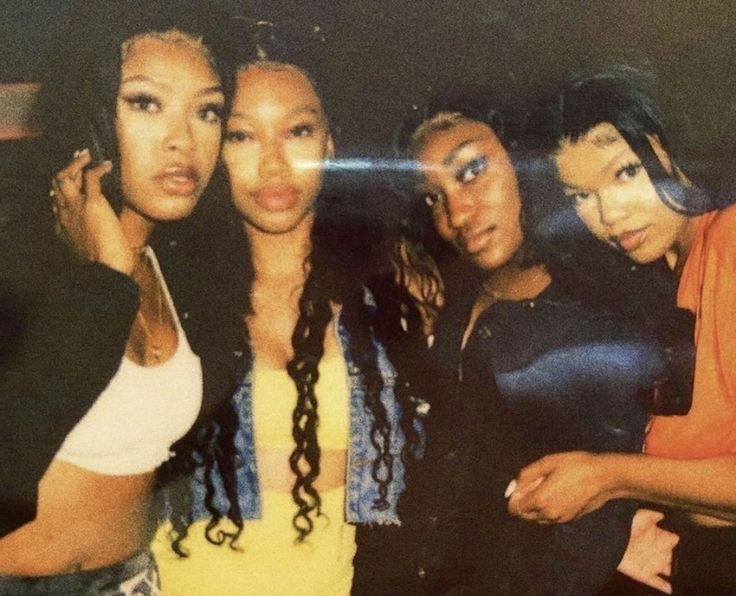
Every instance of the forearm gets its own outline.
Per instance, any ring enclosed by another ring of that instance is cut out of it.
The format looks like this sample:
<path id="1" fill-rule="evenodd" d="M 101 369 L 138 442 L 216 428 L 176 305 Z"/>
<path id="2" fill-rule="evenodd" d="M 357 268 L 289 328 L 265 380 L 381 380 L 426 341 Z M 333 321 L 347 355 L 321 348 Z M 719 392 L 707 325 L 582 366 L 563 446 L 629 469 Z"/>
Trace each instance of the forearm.
<path id="1" fill-rule="evenodd" d="M 0 355 L 0 467 L 2 474 L 0 490 L 0 534 L 12 530 L 16 523 L 26 522 L 34 515 L 37 483 L 66 435 L 91 405 L 115 372 L 122 356 L 129 328 L 137 308 L 137 289 L 130 278 L 98 264 L 84 264 L 70 273 L 68 280 L 41 289 L 35 284 L 14 286 L 9 298 L 10 312 L 18 314 L 18 320 Z M 14 307 L 23 304 L 23 313 Z"/>
<path id="2" fill-rule="evenodd" d="M 736 456 L 730 455 L 702 459 L 676 460 L 641 454 L 604 454 L 599 456 L 602 482 L 607 499 L 629 498 L 716 517 L 723 520 L 736 522 Z"/>

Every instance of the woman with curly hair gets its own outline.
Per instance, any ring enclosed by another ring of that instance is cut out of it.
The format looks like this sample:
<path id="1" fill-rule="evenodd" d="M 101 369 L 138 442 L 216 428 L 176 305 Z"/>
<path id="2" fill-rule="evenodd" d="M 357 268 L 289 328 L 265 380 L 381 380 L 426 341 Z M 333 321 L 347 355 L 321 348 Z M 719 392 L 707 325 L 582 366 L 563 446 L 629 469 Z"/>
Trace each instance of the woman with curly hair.
<path id="1" fill-rule="evenodd" d="M 407 277 L 426 314 L 438 313 L 429 338 L 437 373 L 431 382 L 444 390 L 430 395 L 424 481 L 410 484 L 407 523 L 413 523 L 419 548 L 410 547 L 417 566 L 414 583 L 404 593 L 442 593 L 464 589 L 481 594 L 596 594 L 612 576 L 626 549 L 634 506 L 624 502 L 612 504 L 578 523 L 542 526 L 518 521 L 507 514 L 504 493 L 519 469 L 541 456 L 574 445 L 593 451 L 637 452 L 642 446 L 646 416 L 638 398 L 651 393 L 656 385 L 668 389 L 667 357 L 656 336 L 641 321 L 608 311 L 589 297 L 564 267 L 573 267 L 540 240 L 529 223 L 533 192 L 527 175 L 535 173 L 508 148 L 498 116 L 467 96 L 440 98 L 405 130 L 402 146 L 418 163 L 412 224 L 423 221 L 431 227 L 418 230 L 406 254 L 430 264 L 424 270 L 435 270 L 434 282 L 411 273 Z M 454 527 L 443 522 L 445 510 L 456 510 Z M 458 257 L 473 269 L 453 272 Z M 611 268 L 624 265 L 614 253 Z M 425 528 L 440 528 L 432 535 Z"/>
<path id="2" fill-rule="evenodd" d="M 736 521 L 736 467 L 733 460 L 736 449 L 736 380 L 733 363 L 736 358 L 736 244 L 733 236 L 736 223 L 736 206 L 723 206 L 694 185 L 677 164 L 667 139 L 660 110 L 633 70 L 619 70 L 571 78 L 550 108 L 540 110 L 535 122 L 536 148 L 552 157 L 562 189 L 555 196 L 558 210 L 572 209 L 597 239 L 629 258 L 636 267 L 660 261 L 678 283 L 677 305 L 695 314 L 696 356 L 691 410 L 684 417 L 653 416 L 647 432 L 644 454 L 558 454 L 535 463 L 521 472 L 509 509 L 524 519 L 548 522 L 565 522 L 580 518 L 617 499 L 636 499 L 674 510 L 672 518 L 687 517 L 696 523 L 675 522 L 683 537 L 673 580 L 676 593 L 731 594 L 734 586 L 730 553 L 736 552 L 736 535 L 732 528 L 706 529 L 702 526 L 726 526 Z"/>
<path id="3" fill-rule="evenodd" d="M 175 8 L 132 1 L 75 5 L 55 51 L 41 91 L 43 145 L 52 179 L 51 201 L 37 207 L 25 197 L 20 220 L 7 225 L 2 234 L 2 287 L 10 302 L 3 304 L 2 367 L 0 371 L 0 521 L 0 594 L 89 594 L 158 593 L 156 567 L 148 546 L 154 530 L 151 505 L 156 469 L 169 457 L 172 444 L 188 432 L 202 403 L 201 367 L 182 330 L 150 242 L 155 228 L 191 214 L 215 170 L 220 147 L 227 75 L 221 14 L 209 5 L 180 3 Z"/>
<path id="4" fill-rule="evenodd" d="M 205 594 L 350 594 L 353 573 L 352 562 L 356 549 L 355 524 L 398 524 L 397 501 L 404 488 L 404 457 L 416 443 L 407 393 L 395 387 L 396 374 L 374 324 L 379 316 L 372 296 L 364 284 L 371 245 L 362 246 L 342 215 L 346 196 L 332 196 L 324 187 L 325 161 L 333 156 L 333 142 L 322 101 L 310 76 L 295 64 L 262 58 L 244 61 L 237 71 L 236 90 L 221 156 L 228 174 L 231 203 L 219 210 L 223 232 L 202 251 L 209 284 L 203 333 L 228 338 L 228 347 L 217 357 L 231 372 L 229 387 L 222 386 L 213 397 L 212 421 L 190 438 L 191 459 L 178 458 L 171 473 L 187 473 L 168 494 L 171 524 L 161 530 L 155 548 L 166 594 Z"/>

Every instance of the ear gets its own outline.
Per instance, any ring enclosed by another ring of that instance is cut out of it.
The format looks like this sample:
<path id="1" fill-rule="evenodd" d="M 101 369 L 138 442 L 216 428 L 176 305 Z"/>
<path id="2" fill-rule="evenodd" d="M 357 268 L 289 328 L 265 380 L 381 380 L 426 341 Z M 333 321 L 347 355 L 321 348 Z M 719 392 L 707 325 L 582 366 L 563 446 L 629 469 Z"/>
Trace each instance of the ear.
<path id="1" fill-rule="evenodd" d="M 334 143 L 331 133 L 327 138 L 325 149 L 325 157 L 330 160 L 334 158 L 335 154 Z"/>

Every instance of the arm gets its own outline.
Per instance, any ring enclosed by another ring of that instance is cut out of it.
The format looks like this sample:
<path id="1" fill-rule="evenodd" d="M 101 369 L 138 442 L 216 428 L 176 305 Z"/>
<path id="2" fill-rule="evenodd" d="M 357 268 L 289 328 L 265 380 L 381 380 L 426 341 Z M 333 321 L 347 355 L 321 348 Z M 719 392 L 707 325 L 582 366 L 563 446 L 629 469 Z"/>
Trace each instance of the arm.
<path id="1" fill-rule="evenodd" d="M 736 456 L 732 455 L 694 460 L 675 460 L 640 454 L 633 454 L 572 452 L 547 456 L 523 469 L 517 479 L 516 489 L 509 499 L 509 512 L 528 520 L 543 522 L 564 522 L 581 517 L 597 509 L 609 500 L 627 498 L 678 508 L 736 523 Z"/>
<path id="2" fill-rule="evenodd" d="M 90 253 L 84 261 L 74 258 L 55 240 L 32 230 L 27 217 L 4 230 L 0 236 L 0 282 L 3 322 L 0 341 L 0 536 L 33 519 L 35 515 L 37 484 L 66 435 L 87 410 L 117 370 L 138 304 L 136 286 L 130 277 L 103 264 Z M 71 204 L 64 216 L 66 225 L 75 225 L 75 234 L 88 239 L 96 234 L 96 245 L 109 247 L 101 229 L 75 221 L 75 214 L 79 215 L 80 198 L 64 194 Z M 99 215 L 88 218 L 91 224 L 100 224 Z"/>
<path id="3" fill-rule="evenodd" d="M 510 512 L 526 519 L 541 521 L 564 521 L 586 515 L 610 499 L 631 498 L 681 509 L 731 522 L 736 521 L 736 455 L 732 454 L 686 459 L 670 459 L 648 455 L 568 453 L 549 456 L 523 469 L 517 480 L 517 490 L 509 501 Z M 736 398 L 736 316 L 736 256 L 732 236 L 733 217 L 736 212 L 725 210 L 708 232 L 709 246 L 699 248 L 705 252 L 702 280 L 693 291 L 697 291 L 704 305 L 698 349 L 698 368 L 695 383 L 697 392 L 700 383 L 700 392 L 693 401 L 693 408 L 698 407 L 698 400 L 721 399 L 720 403 L 728 405 Z M 731 424 L 731 410 L 718 419 L 716 412 L 708 424 Z M 715 425 L 712 429 L 722 437 L 725 433 Z"/>

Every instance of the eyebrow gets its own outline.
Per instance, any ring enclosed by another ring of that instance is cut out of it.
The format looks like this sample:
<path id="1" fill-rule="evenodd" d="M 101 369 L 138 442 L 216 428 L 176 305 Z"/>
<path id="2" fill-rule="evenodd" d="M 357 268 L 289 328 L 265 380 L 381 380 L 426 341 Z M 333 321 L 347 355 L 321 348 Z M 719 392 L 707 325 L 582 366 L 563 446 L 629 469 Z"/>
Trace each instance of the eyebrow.
<path id="1" fill-rule="evenodd" d="M 294 109 L 288 112 L 286 116 L 288 118 L 296 116 L 302 114 L 307 114 L 314 115 L 323 120 L 325 119 L 324 116 L 319 109 L 309 105 L 305 105 Z M 229 118 L 249 119 L 247 112 L 238 112 L 232 111 Z"/>
<path id="2" fill-rule="evenodd" d="M 616 162 L 627 152 L 627 148 L 624 148 L 615 155 L 600 169 L 600 172 L 605 172 L 611 169 L 612 165 Z M 584 187 L 579 187 L 572 185 L 570 185 L 563 181 L 561 181 L 566 190 L 574 191 L 584 189 Z M 633 149 L 630 150 L 633 151 Z"/>
<path id="3" fill-rule="evenodd" d="M 120 86 L 130 83 L 146 83 L 151 84 L 165 91 L 170 92 L 172 91 L 171 86 L 151 78 L 144 75 L 132 75 L 122 80 Z M 196 93 L 196 96 L 203 96 L 218 93 L 223 93 L 223 89 L 219 84 L 201 89 Z"/>
<path id="4" fill-rule="evenodd" d="M 442 162 L 445 167 L 450 166 L 456 158 L 459 152 L 467 146 L 474 143 L 478 142 L 480 140 L 477 138 L 472 138 L 464 141 L 459 144 L 449 152 Z"/>

